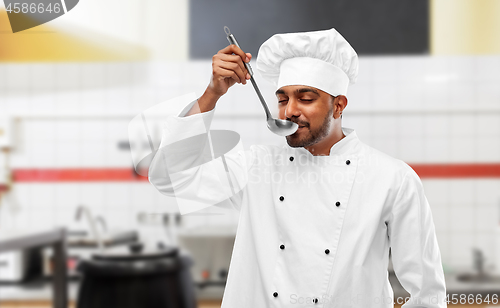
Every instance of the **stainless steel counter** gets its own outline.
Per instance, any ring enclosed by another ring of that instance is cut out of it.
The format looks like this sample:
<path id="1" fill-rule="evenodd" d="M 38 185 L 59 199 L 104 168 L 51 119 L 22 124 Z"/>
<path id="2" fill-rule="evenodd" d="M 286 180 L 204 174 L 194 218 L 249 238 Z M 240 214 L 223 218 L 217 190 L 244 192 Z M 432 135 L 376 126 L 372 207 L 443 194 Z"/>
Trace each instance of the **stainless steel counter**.
<path id="1" fill-rule="evenodd" d="M 0 233 L 0 252 L 26 249 L 34 247 L 51 246 L 54 251 L 54 273 L 52 281 L 53 295 L 53 304 L 54 308 L 67 308 L 68 302 L 66 252 L 66 232 L 65 228 L 54 228 L 56 229 L 44 230 L 38 230 L 11 232 L 4 232 Z M 4 290 L 1 291 L 0 294 L 4 294 Z"/>

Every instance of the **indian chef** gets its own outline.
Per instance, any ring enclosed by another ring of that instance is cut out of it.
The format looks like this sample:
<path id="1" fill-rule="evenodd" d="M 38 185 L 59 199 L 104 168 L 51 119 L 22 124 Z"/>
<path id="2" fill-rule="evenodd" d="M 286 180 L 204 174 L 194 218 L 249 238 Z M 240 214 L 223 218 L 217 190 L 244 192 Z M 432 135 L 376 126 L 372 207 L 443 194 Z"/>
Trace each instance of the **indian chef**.
<path id="1" fill-rule="evenodd" d="M 405 162 L 391 157 L 363 143 L 352 128 L 342 127 L 342 114 L 348 104 L 347 94 L 348 86 L 356 81 L 358 70 L 358 56 L 349 43 L 334 29 L 310 32 L 276 34 L 263 43 L 257 56 L 257 68 L 261 76 L 276 85 L 276 99 L 280 117 L 299 124 L 298 131 L 286 137 L 285 146 L 252 145 L 249 150 L 243 150 L 237 137 L 232 145 L 226 144 L 235 137 L 209 130 L 218 101 L 235 83 L 246 84 L 251 79 L 244 64 L 253 57 L 234 45 L 229 45 L 213 56 L 210 82 L 203 95 L 193 102 L 187 102 L 184 110 L 178 116 L 166 118 L 160 148 L 149 167 L 149 180 L 160 192 L 177 198 L 184 207 L 202 204 L 232 207 L 239 211 L 239 223 L 221 308 L 341 307 L 378 308 L 394 307 L 394 295 L 388 277 L 388 261 L 391 253 L 394 270 L 401 284 L 411 295 L 404 307 L 446 307 L 445 281 L 431 211 L 419 177 Z"/>

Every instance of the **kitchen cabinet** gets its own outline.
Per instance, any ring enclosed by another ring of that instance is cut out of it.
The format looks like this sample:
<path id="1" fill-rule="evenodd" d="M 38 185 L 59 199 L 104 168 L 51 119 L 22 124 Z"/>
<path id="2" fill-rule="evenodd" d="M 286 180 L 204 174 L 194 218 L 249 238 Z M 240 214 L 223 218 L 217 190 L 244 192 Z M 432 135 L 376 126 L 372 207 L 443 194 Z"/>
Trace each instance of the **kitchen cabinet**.
<path id="1" fill-rule="evenodd" d="M 52 307 L 52 301 L 6 301 L 4 302 L 0 301 L 0 307 L 3 308 L 48 308 Z M 198 301 L 198 308 L 220 308 L 221 304 L 221 300 L 208 300 L 204 301 Z M 70 300 L 68 308 L 75 308 L 75 302 Z"/>

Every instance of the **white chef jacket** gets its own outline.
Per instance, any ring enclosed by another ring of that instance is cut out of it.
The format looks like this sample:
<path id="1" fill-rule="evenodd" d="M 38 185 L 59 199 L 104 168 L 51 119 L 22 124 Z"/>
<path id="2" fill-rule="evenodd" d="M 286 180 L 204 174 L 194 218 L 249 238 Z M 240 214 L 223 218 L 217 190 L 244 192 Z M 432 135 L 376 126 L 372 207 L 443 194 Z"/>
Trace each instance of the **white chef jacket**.
<path id="1" fill-rule="evenodd" d="M 227 151 L 218 157 L 212 153 L 212 160 L 200 157 L 207 152 L 207 142 L 199 142 L 208 136 L 201 131 L 209 129 L 215 110 L 186 117 L 171 117 L 166 121 L 161 147 L 168 150 L 168 143 L 195 135 L 202 138 L 156 155 L 150 167 L 149 180 L 160 192 L 193 202 L 204 201 L 208 204 L 229 205 L 240 211 L 239 221 L 226 285 L 221 308 L 308 307 L 393 307 L 393 292 L 388 277 L 389 247 L 395 272 L 402 286 L 411 294 L 411 299 L 402 307 L 446 307 L 445 281 L 431 211 L 420 180 L 416 173 L 405 163 L 373 149 L 359 140 L 354 129 L 342 128 L 346 137 L 332 146 L 329 156 L 314 156 L 304 148 L 292 148 L 288 146 L 253 146 L 247 151 Z M 232 182 L 229 194 L 224 181 Z"/>

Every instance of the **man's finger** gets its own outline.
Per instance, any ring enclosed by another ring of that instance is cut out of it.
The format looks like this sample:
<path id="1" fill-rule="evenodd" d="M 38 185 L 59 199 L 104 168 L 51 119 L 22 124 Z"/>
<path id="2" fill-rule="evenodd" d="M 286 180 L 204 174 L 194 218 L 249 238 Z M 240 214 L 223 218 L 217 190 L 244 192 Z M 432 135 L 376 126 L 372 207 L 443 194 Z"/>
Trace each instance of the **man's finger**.
<path id="1" fill-rule="evenodd" d="M 241 57 L 242 61 L 247 62 L 250 60 L 247 56 L 240 48 L 233 44 L 229 45 L 225 48 L 219 51 L 225 54 L 231 54 L 233 53 Z"/>
<path id="2" fill-rule="evenodd" d="M 246 71 L 243 70 L 238 63 L 235 62 L 221 61 L 218 64 L 218 66 L 224 69 L 233 71 L 238 76 L 240 84 L 241 83 L 246 84 Z"/>
<path id="3" fill-rule="evenodd" d="M 233 55 L 221 54 L 220 57 L 221 60 L 228 62 L 233 62 L 238 64 L 240 68 L 243 73 L 243 77 L 244 76 L 247 74 L 247 70 L 244 64 L 239 56 L 235 55 Z"/>
<path id="4" fill-rule="evenodd" d="M 236 81 L 236 82 L 241 83 L 239 76 L 233 71 L 231 70 L 226 69 L 222 67 L 219 66 L 213 70 L 217 73 L 216 74 L 224 78 L 231 78 Z"/>

